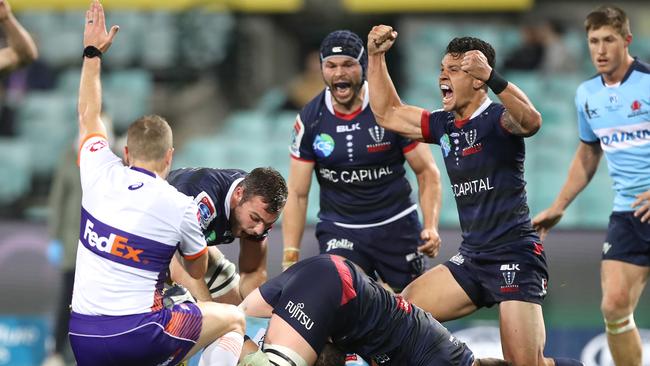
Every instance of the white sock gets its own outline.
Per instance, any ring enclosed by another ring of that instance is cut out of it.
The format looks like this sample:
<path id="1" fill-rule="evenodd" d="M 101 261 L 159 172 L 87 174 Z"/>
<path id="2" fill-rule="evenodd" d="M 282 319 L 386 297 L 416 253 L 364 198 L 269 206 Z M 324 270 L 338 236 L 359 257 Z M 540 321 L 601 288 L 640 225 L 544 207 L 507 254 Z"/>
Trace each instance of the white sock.
<path id="1" fill-rule="evenodd" d="M 199 366 L 233 366 L 237 365 L 244 341 L 243 335 L 235 332 L 229 332 L 215 341 L 211 344 L 204 348 L 199 361 Z"/>

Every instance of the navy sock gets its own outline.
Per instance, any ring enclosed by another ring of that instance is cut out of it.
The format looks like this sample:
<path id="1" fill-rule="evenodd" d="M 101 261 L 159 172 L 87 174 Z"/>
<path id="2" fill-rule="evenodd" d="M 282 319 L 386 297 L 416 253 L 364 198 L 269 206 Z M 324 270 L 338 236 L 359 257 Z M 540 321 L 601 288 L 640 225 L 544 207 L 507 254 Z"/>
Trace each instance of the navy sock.
<path id="1" fill-rule="evenodd" d="M 553 358 L 554 361 L 556 366 L 583 366 L 585 365 L 581 362 L 577 360 L 568 358 Z"/>

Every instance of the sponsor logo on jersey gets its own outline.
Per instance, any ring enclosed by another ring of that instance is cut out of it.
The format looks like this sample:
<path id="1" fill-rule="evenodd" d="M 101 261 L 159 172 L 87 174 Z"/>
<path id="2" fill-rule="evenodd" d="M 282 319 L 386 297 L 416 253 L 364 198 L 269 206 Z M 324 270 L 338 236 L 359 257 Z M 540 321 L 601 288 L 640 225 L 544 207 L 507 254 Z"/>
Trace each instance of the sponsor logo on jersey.
<path id="1" fill-rule="evenodd" d="M 208 194 L 204 191 L 203 191 L 197 195 L 194 201 L 198 207 L 198 213 L 199 223 L 202 230 L 206 230 L 210 224 L 217 216 L 216 207 L 214 203 Z"/>
<path id="2" fill-rule="evenodd" d="M 293 156 L 300 157 L 300 146 L 302 138 L 304 134 L 304 126 L 301 120 L 299 115 L 298 115 L 294 124 L 292 131 L 291 139 L 290 152 Z"/>
<path id="3" fill-rule="evenodd" d="M 482 192 L 486 192 L 495 189 L 491 185 L 489 177 L 484 178 L 458 183 L 452 185 L 452 191 L 455 197 L 467 196 Z"/>
<path id="4" fill-rule="evenodd" d="M 634 100 L 630 106 L 631 112 L 632 113 L 628 114 L 628 118 L 631 118 L 639 116 L 648 114 L 649 112 L 648 110 L 644 109 L 643 110 L 643 106 L 641 102 L 637 100 Z"/>
<path id="5" fill-rule="evenodd" d="M 594 108 L 593 109 L 589 107 L 588 101 L 585 101 L 584 110 L 585 113 L 589 119 L 599 118 L 600 117 L 597 112 L 597 110 L 598 109 Z"/>
<path id="6" fill-rule="evenodd" d="M 135 183 L 129 186 L 128 187 L 129 190 L 136 190 L 142 187 L 145 184 L 142 182 L 137 182 L 139 183 Z"/>
<path id="7" fill-rule="evenodd" d="M 645 145 L 650 143 L 650 122 L 643 122 L 637 124 L 613 127 L 614 128 L 605 128 L 594 130 L 595 134 L 599 137 L 601 145 L 604 151 L 611 151 L 625 149 Z"/>
<path id="8" fill-rule="evenodd" d="M 328 134 L 322 133 L 315 137 L 313 144 L 313 149 L 315 153 L 318 157 L 324 158 L 330 156 L 334 149 L 335 145 L 334 139 Z"/>
<path id="9" fill-rule="evenodd" d="M 347 184 L 373 181 L 378 180 L 391 175 L 394 173 L 389 165 L 384 167 L 363 169 L 347 170 L 342 170 L 338 171 L 325 168 L 320 168 L 319 173 L 322 178 L 334 183 L 342 182 Z"/>
<path id="10" fill-rule="evenodd" d="M 335 249 L 339 249 L 354 250 L 354 243 L 350 241 L 347 239 L 338 239 L 334 238 L 329 240 L 326 244 L 327 244 L 326 252 L 328 252 Z"/>
<path id="11" fill-rule="evenodd" d="M 87 149 L 91 152 L 95 152 L 100 150 L 107 146 L 107 142 L 104 140 L 98 140 L 90 145 Z"/>
<path id="12" fill-rule="evenodd" d="M 442 150 L 444 157 L 446 158 L 449 154 L 451 150 L 451 146 L 449 136 L 446 134 L 440 138 L 440 146 Z"/>
<path id="13" fill-rule="evenodd" d="M 308 314 L 303 311 L 304 303 L 295 304 L 291 301 L 288 301 L 285 307 L 285 311 L 286 309 L 290 315 L 290 319 L 295 319 L 309 331 L 313 327 L 314 323 L 308 315 Z"/>
<path id="14" fill-rule="evenodd" d="M 342 125 L 337 125 L 336 128 L 336 132 L 339 133 L 351 132 L 362 129 L 361 128 L 360 125 L 360 123 L 352 123 L 354 124 Z"/>
<path id="15" fill-rule="evenodd" d="M 85 241 L 92 247 L 100 251 L 125 259 L 131 260 L 134 262 L 141 263 L 139 256 L 144 250 L 140 249 L 136 249 L 129 245 L 128 244 L 128 238 L 118 235 L 112 233 L 107 237 L 100 236 L 98 233 L 93 230 L 94 226 L 93 222 L 91 220 L 87 219 L 82 238 Z"/>

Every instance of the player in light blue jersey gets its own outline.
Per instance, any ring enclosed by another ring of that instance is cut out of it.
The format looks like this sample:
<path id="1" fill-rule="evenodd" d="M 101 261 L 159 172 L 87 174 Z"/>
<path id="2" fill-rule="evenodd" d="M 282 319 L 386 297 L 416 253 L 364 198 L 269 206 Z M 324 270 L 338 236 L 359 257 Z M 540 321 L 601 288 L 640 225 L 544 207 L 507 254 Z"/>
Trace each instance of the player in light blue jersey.
<path id="1" fill-rule="evenodd" d="M 628 48 L 632 40 L 629 21 L 623 9 L 612 6 L 603 6 L 590 13 L 585 20 L 585 25 L 590 54 L 598 75 L 580 85 L 575 100 L 578 113 L 580 143 L 570 168 L 567 180 L 551 207 L 540 213 L 532 222 L 543 238 L 561 218 L 566 208 L 587 185 L 595 173 L 604 151 L 616 195 L 603 250 L 601 270 L 601 284 L 603 292 L 601 307 L 605 320 L 609 347 L 616 365 L 642 365 L 642 348 L 639 333 L 634 322 L 633 314 L 650 272 L 650 66 L 632 57 Z"/>

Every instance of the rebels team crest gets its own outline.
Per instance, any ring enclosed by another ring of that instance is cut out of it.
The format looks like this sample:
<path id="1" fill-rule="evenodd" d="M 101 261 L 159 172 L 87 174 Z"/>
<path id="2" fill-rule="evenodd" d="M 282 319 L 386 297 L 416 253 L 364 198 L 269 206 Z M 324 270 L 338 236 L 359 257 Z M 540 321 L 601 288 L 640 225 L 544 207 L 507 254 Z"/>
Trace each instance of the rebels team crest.
<path id="1" fill-rule="evenodd" d="M 383 141 L 385 134 L 385 129 L 379 126 L 375 126 L 368 129 L 368 131 L 374 143 L 367 145 L 367 151 L 370 153 L 385 151 L 391 148 L 391 141 Z"/>
<path id="2" fill-rule="evenodd" d="M 194 201 L 198 207 L 198 213 L 199 223 L 202 230 L 206 230 L 210 224 L 214 219 L 217 215 L 215 206 L 212 200 L 206 192 L 203 191 L 197 195 Z"/>

